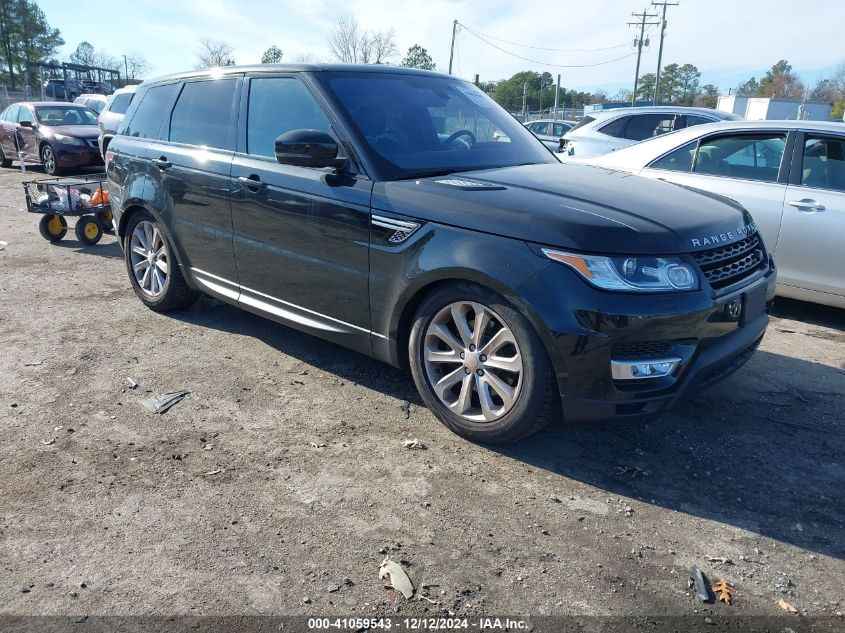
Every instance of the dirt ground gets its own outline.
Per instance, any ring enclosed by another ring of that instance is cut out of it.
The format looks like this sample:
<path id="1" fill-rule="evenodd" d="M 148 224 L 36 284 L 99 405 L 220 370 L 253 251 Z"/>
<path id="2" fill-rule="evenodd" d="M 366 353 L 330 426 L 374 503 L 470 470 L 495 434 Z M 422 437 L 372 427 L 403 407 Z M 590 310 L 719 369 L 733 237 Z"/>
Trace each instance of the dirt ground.
<path id="1" fill-rule="evenodd" d="M 781 598 L 807 616 L 828 616 L 845 624 L 845 345 L 845 312 L 782 299 L 760 350 L 743 370 L 673 412 L 645 423 L 557 424 L 519 445 L 497 449 L 474 445 L 447 432 L 422 405 L 409 376 L 388 366 L 207 298 L 182 314 L 160 315 L 143 308 L 130 287 L 115 237 L 83 249 L 70 232 L 64 242 L 51 246 L 38 235 L 37 216 L 25 214 L 20 172 L 3 169 L 0 180 L 0 302 L 0 615 L 379 614 L 686 615 L 782 615 Z M 687 583 L 693 563 L 712 581 L 725 577 L 735 585 L 734 605 L 699 603 Z M 378 579 L 379 564 L 385 557 L 401 562 L 423 599 L 406 600 Z M 164 415 L 152 415 L 138 403 L 149 394 L 186 388 L 191 394 Z M 416 437 L 426 450 L 402 447 Z"/>

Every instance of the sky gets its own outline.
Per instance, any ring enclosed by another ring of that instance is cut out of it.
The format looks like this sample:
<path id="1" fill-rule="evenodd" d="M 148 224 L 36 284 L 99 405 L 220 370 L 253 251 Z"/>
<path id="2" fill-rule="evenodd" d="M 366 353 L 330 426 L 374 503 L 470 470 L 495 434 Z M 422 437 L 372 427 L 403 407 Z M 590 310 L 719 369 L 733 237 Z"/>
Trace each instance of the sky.
<path id="1" fill-rule="evenodd" d="M 428 50 L 441 72 L 448 70 L 453 19 L 466 26 L 457 32 L 453 73 L 471 80 L 478 73 L 482 81 L 507 78 L 524 69 L 562 75 L 562 86 L 591 92 L 600 88 L 612 95 L 620 88 L 632 88 L 636 62 L 633 40 L 638 30 L 626 24 L 635 12 L 659 13 L 647 0 L 554 0 L 543 2 L 488 0 L 78 0 L 37 0 L 52 26 L 59 28 L 66 43 L 59 56 L 65 58 L 84 40 L 113 55 L 140 54 L 151 64 L 150 77 L 193 68 L 203 37 L 231 44 L 237 64 L 258 63 L 264 50 L 273 44 L 284 50 L 284 62 L 306 54 L 318 61 L 332 61 L 326 41 L 340 15 L 353 14 L 361 27 L 373 30 L 394 29 L 400 60 L 410 45 L 419 44 Z M 845 61 L 845 49 L 840 45 L 845 17 L 845 2 L 834 0 L 679 0 L 680 5 L 668 7 L 663 63 L 694 63 L 702 73 L 701 84 L 714 83 L 723 93 L 752 76 L 759 77 L 779 59 L 787 59 L 802 79 L 811 86 Z M 656 71 L 660 26 L 650 26 L 646 32 L 651 44 L 643 52 L 641 73 Z"/>

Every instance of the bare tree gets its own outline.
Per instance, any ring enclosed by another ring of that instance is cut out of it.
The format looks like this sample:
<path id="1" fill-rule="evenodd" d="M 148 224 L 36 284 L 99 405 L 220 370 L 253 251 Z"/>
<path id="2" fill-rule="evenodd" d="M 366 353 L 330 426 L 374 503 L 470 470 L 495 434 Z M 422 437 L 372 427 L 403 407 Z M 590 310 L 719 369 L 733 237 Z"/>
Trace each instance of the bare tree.
<path id="1" fill-rule="evenodd" d="M 203 38 L 200 43 L 202 48 L 198 54 L 198 62 L 195 66 L 195 69 L 202 69 L 222 66 L 235 65 L 232 47 L 225 42 L 207 38 Z"/>
<path id="2" fill-rule="evenodd" d="M 293 57 L 293 61 L 299 63 L 318 63 L 319 61 L 317 57 L 310 53 L 299 53 Z"/>
<path id="3" fill-rule="evenodd" d="M 333 32 L 329 35 L 328 42 L 329 49 L 337 61 L 344 63 L 383 64 L 398 53 L 395 41 L 395 30 L 391 29 L 384 31 L 361 31 L 355 17 L 350 15 L 345 15 L 339 19 Z"/>
<path id="4" fill-rule="evenodd" d="M 142 78 L 144 74 L 150 70 L 150 65 L 146 59 L 141 55 L 137 53 L 133 53 L 126 56 L 126 69 L 128 73 L 128 78 L 133 79 L 138 79 Z"/>

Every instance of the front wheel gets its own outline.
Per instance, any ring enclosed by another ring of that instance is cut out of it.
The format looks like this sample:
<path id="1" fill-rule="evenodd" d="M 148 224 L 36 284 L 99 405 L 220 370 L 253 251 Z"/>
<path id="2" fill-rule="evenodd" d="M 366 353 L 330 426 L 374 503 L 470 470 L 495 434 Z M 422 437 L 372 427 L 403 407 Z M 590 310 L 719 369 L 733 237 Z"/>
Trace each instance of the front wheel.
<path id="1" fill-rule="evenodd" d="M 185 280 L 172 249 L 157 220 L 145 212 L 138 212 L 130 218 L 126 231 L 125 258 L 127 269 L 133 289 L 141 301 L 152 310 L 163 312 L 184 308 L 192 304 L 198 298 L 198 293 L 190 288 Z"/>
<path id="2" fill-rule="evenodd" d="M 441 288 L 424 300 L 415 318 L 409 341 L 409 359 L 414 380 L 425 403 L 440 421 L 457 434 L 480 443 L 503 444 L 516 441 L 539 430 L 555 417 L 559 402 L 554 373 L 544 347 L 530 323 L 504 298 L 476 284 L 460 283 Z"/>
<path id="3" fill-rule="evenodd" d="M 62 169 L 59 167 L 55 153 L 52 147 L 48 144 L 43 144 L 41 151 L 41 160 L 43 168 L 47 174 L 56 176 L 62 174 Z"/>

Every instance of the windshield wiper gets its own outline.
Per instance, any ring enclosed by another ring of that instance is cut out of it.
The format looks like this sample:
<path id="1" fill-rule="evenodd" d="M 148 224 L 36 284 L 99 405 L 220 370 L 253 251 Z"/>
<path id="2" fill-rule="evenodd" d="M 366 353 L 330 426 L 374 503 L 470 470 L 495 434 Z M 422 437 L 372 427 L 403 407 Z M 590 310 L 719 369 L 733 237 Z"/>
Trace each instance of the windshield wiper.
<path id="1" fill-rule="evenodd" d="M 410 173 L 402 178 L 400 179 L 413 179 L 440 176 L 444 176 L 470 170 L 466 170 L 451 168 L 453 169 L 442 169 L 422 170 Z"/>

